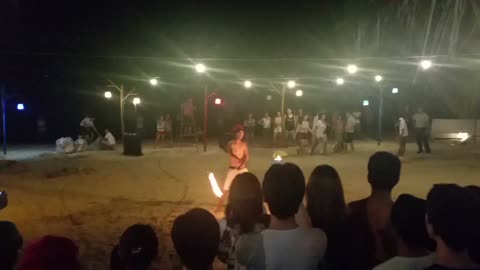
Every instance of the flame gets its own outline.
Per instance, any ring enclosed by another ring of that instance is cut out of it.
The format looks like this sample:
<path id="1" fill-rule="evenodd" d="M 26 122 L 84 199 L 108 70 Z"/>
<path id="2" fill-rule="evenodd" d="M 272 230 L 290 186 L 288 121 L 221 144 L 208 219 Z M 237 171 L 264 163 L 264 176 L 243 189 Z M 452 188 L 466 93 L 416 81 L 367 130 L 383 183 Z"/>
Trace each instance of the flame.
<path id="1" fill-rule="evenodd" d="M 279 155 L 277 155 L 274 159 L 274 161 L 282 161 L 282 157 Z"/>
<path id="2" fill-rule="evenodd" d="M 216 196 L 220 198 L 223 196 L 223 193 L 218 185 L 217 181 L 213 173 L 209 173 L 208 178 L 209 179 L 212 190 L 215 195 Z"/>
<path id="3" fill-rule="evenodd" d="M 457 138 L 460 139 L 460 142 L 463 142 L 467 140 L 470 136 L 468 133 L 464 132 L 461 132 L 457 133 Z"/>

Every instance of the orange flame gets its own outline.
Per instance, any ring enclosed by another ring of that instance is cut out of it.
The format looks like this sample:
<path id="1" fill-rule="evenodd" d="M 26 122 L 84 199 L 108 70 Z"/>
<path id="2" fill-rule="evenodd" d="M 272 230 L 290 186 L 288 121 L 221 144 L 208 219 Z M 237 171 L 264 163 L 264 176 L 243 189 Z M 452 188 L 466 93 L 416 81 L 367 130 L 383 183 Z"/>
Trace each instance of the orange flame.
<path id="1" fill-rule="evenodd" d="M 274 161 L 282 161 L 282 157 L 279 155 L 277 155 L 274 159 Z"/>
<path id="2" fill-rule="evenodd" d="M 217 181 L 213 173 L 209 173 L 208 178 L 209 179 L 212 190 L 215 195 L 216 196 L 220 198 L 223 196 L 223 193 L 218 185 Z"/>

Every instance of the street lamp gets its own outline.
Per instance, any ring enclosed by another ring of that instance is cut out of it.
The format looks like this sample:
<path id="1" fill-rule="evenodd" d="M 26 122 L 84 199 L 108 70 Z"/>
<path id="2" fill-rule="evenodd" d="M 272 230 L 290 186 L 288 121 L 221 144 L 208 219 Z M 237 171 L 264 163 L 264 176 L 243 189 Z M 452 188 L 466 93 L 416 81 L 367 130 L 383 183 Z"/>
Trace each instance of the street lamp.
<path id="1" fill-rule="evenodd" d="M 376 75 L 374 78 L 378 86 L 379 96 L 378 118 L 378 134 L 377 145 L 380 145 L 381 143 L 382 135 L 383 107 L 384 99 L 382 87 L 380 82 L 384 79 L 383 78 L 381 75 Z"/>
<path id="2" fill-rule="evenodd" d="M 376 75 L 374 79 L 375 79 L 376 82 L 381 82 L 383 79 L 384 78 L 380 75 Z"/>
<path id="3" fill-rule="evenodd" d="M 287 83 L 288 88 L 294 88 L 296 86 L 296 82 L 292 80 L 289 80 Z"/>
<path id="4" fill-rule="evenodd" d="M 358 68 L 356 65 L 350 64 L 347 67 L 347 71 L 349 74 L 353 74 L 357 72 Z"/>
<path id="5" fill-rule="evenodd" d="M 252 82 L 248 80 L 247 79 L 244 83 L 244 87 L 247 88 L 251 88 L 252 84 Z"/>
<path id="6" fill-rule="evenodd" d="M 422 60 L 420 63 L 420 65 L 423 70 L 427 70 L 431 68 L 432 66 L 433 65 L 431 60 Z"/>
<path id="7" fill-rule="evenodd" d="M 339 85 L 343 85 L 344 83 L 344 79 L 342 78 L 337 78 L 336 80 L 336 84 Z"/>
<path id="8" fill-rule="evenodd" d="M 141 99 L 139 97 L 135 97 L 134 99 L 133 97 L 132 103 L 135 105 L 139 105 L 141 103 Z"/>
<path id="9" fill-rule="evenodd" d="M 104 94 L 105 98 L 109 99 L 112 98 L 112 93 L 110 91 L 106 91 Z"/>
<path id="10" fill-rule="evenodd" d="M 153 86 L 159 85 L 158 84 L 158 80 L 155 78 L 153 78 L 149 80 L 150 84 Z"/>
<path id="11" fill-rule="evenodd" d="M 196 72 L 200 73 L 204 73 L 206 70 L 206 66 L 204 64 L 198 63 L 200 64 L 196 64 L 195 67 Z"/>
<path id="12" fill-rule="evenodd" d="M 363 100 L 363 106 L 366 106 L 364 107 L 369 106 L 369 100 Z"/>
<path id="13" fill-rule="evenodd" d="M 296 96 L 299 97 L 303 96 L 303 91 L 299 89 L 300 90 L 296 90 Z"/>
<path id="14" fill-rule="evenodd" d="M 399 90 L 398 88 L 393 88 L 392 90 L 392 94 L 397 94 Z"/>

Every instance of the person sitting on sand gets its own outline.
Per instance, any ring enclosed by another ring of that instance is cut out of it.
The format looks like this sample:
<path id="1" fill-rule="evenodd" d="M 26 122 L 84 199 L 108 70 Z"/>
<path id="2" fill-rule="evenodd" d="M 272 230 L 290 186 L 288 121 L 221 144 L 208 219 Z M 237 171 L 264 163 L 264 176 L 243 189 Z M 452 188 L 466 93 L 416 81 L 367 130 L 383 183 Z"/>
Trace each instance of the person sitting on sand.
<path id="1" fill-rule="evenodd" d="M 206 210 L 199 208 L 195 208 L 180 216 L 175 219 L 171 233 L 171 237 L 176 251 L 185 270 L 208 270 L 213 269 L 212 265 L 218 250 L 220 239 L 220 231 L 218 222 L 212 214 Z"/>
<path id="2" fill-rule="evenodd" d="M 105 132 L 105 136 L 103 140 L 102 141 L 102 146 L 107 150 L 112 150 L 115 148 L 116 142 L 115 138 L 112 133 L 108 130 L 106 128 Z"/>
<path id="3" fill-rule="evenodd" d="M 112 251 L 110 261 L 110 270 L 148 270 L 158 253 L 158 239 L 154 230 L 150 225 L 140 224 L 136 224 L 129 227 L 122 235 L 119 242 Z"/>

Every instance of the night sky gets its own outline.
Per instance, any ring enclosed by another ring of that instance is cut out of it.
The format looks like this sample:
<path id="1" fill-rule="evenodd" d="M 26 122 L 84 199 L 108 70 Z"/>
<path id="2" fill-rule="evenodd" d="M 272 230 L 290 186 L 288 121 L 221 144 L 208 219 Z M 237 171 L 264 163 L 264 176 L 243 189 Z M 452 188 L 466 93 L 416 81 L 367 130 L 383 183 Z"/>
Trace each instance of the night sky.
<path id="1" fill-rule="evenodd" d="M 430 94 L 429 89 L 438 87 L 437 78 L 417 76 L 416 59 L 403 57 L 436 54 L 448 54 L 452 44 L 445 42 L 452 36 L 441 33 L 441 6 L 434 17 L 431 37 L 424 51 L 425 24 L 430 1 L 418 1 L 415 14 L 417 26 L 411 27 L 411 18 L 402 3 L 411 1 L 378 0 L 278 1 L 164 1 L 157 0 L 112 1 L 2 0 L 0 4 L 0 82 L 6 86 L 9 97 L 9 125 L 14 139 L 31 139 L 36 119 L 41 115 L 46 116 L 50 137 L 73 136 L 83 115 L 89 113 L 96 115 L 100 126 L 118 131 L 118 112 L 116 103 L 106 101 L 103 96 L 108 79 L 137 89 L 145 102 L 140 110 L 153 125 L 154 115 L 163 112 L 176 113 L 179 102 L 192 95 L 199 101 L 205 84 L 222 94 L 226 101 L 224 111 L 243 116 L 249 110 L 259 113 L 266 108 L 272 113 L 278 109 L 278 97 L 272 91 L 270 83 L 277 83 L 284 78 L 297 78 L 305 92 L 304 100 L 289 97 L 291 107 L 303 107 L 312 112 L 316 110 L 334 111 L 359 109 L 362 98 L 373 99 L 376 93 L 369 81 L 372 74 L 379 73 L 390 78 L 385 84 L 386 88 L 397 87 L 408 89 L 396 102 L 394 107 L 418 105 L 418 95 L 426 99 L 436 97 L 439 106 L 430 108 L 439 114 L 454 116 L 460 114 L 444 102 L 449 102 L 449 92 Z M 478 62 L 471 63 L 462 56 L 475 53 L 479 43 L 478 23 L 468 9 L 455 45 L 455 55 L 459 60 L 452 65 L 449 57 L 438 59 L 469 80 L 472 65 L 478 70 Z M 355 61 L 365 71 L 341 93 L 335 92 L 331 82 L 335 77 L 344 75 L 343 67 L 353 59 L 369 58 Z M 189 66 L 200 60 L 213 69 L 207 78 L 199 78 Z M 251 77 L 259 83 L 255 89 L 247 92 L 237 83 Z M 161 87 L 151 88 L 146 81 L 151 77 L 159 77 Z M 17 102 L 24 102 L 28 109 L 21 114 L 12 109 Z M 459 87 L 455 79 L 447 78 L 448 89 Z M 273 94 L 273 99 L 269 104 L 265 104 L 266 94 Z M 435 70 L 430 75 L 443 78 L 441 71 Z M 394 117 L 397 108 L 389 113 Z"/>

